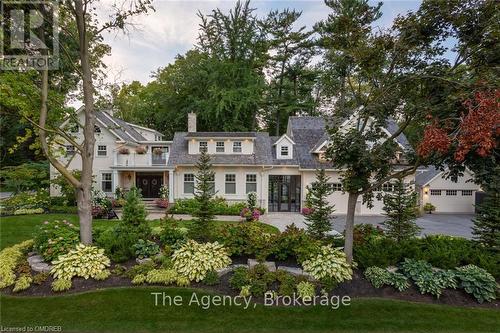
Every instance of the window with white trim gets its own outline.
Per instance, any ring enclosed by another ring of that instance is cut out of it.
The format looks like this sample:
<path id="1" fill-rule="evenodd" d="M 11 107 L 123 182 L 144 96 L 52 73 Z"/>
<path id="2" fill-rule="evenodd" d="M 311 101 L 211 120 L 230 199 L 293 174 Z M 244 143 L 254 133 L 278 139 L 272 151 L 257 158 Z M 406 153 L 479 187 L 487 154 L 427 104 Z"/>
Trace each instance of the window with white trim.
<path id="1" fill-rule="evenodd" d="M 236 194 L 236 174 L 226 174 L 225 177 L 225 193 L 228 194 Z"/>
<path id="2" fill-rule="evenodd" d="M 342 184 L 340 183 L 330 183 L 331 189 L 334 191 L 342 191 Z"/>
<path id="3" fill-rule="evenodd" d="M 75 147 L 72 145 L 66 145 L 65 147 L 66 153 L 66 157 L 71 157 L 75 155 L 76 151 L 75 152 Z"/>
<path id="4" fill-rule="evenodd" d="M 247 174 L 246 177 L 246 192 L 247 194 L 251 192 L 257 192 L 257 175 L 255 174 Z"/>
<path id="5" fill-rule="evenodd" d="M 430 195 L 433 196 L 440 196 L 442 191 L 440 190 L 431 189 L 430 191 Z"/>
<path id="6" fill-rule="evenodd" d="M 395 185 L 391 183 L 386 183 L 382 184 L 382 191 L 387 192 L 393 192 L 395 188 Z"/>
<path id="7" fill-rule="evenodd" d="M 208 142 L 204 141 L 200 141 L 199 144 L 199 151 L 200 153 L 205 152 L 209 151 L 208 150 Z"/>
<path id="8" fill-rule="evenodd" d="M 94 130 L 95 133 L 101 133 L 101 128 L 99 126 L 95 125 Z"/>
<path id="9" fill-rule="evenodd" d="M 183 189 L 185 194 L 194 194 L 195 181 L 195 177 L 194 174 L 184 174 L 184 187 Z"/>
<path id="10" fill-rule="evenodd" d="M 446 195 L 449 196 L 456 196 L 457 194 L 457 190 L 446 190 Z"/>
<path id="11" fill-rule="evenodd" d="M 240 141 L 234 141 L 233 144 L 233 153 L 241 153 L 242 151 L 242 142 Z"/>
<path id="12" fill-rule="evenodd" d="M 97 148 L 97 156 L 107 156 L 107 146 L 105 145 L 98 145 Z"/>
<path id="13" fill-rule="evenodd" d="M 207 181 L 207 182 L 209 186 L 209 193 L 213 194 L 211 195 L 215 194 L 215 175 L 212 175 Z"/>
<path id="14" fill-rule="evenodd" d="M 102 191 L 108 193 L 112 192 L 112 187 L 113 189 L 112 182 L 112 173 L 102 173 L 101 176 L 101 187 Z"/>
<path id="15" fill-rule="evenodd" d="M 225 142 L 221 141 L 217 141 L 216 144 L 216 152 L 219 153 L 224 153 L 225 151 Z"/>
<path id="16" fill-rule="evenodd" d="M 472 190 L 462 190 L 461 192 L 462 196 L 472 196 L 473 192 Z"/>

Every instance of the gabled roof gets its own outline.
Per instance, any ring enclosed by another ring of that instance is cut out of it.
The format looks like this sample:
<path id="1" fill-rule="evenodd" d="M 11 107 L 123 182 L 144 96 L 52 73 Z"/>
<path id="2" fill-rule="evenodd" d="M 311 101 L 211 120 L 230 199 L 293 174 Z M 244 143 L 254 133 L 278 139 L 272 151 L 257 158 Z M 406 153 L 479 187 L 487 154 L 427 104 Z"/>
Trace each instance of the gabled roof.
<path id="1" fill-rule="evenodd" d="M 277 140 L 272 144 L 275 145 L 284 140 L 285 139 L 286 139 L 292 143 L 292 145 L 295 145 L 295 143 L 287 134 L 283 134 L 281 137 L 277 137 Z"/>
<path id="2" fill-rule="evenodd" d="M 185 137 L 188 138 L 205 138 L 209 139 L 222 138 L 255 138 L 256 136 L 256 132 L 188 132 Z"/>

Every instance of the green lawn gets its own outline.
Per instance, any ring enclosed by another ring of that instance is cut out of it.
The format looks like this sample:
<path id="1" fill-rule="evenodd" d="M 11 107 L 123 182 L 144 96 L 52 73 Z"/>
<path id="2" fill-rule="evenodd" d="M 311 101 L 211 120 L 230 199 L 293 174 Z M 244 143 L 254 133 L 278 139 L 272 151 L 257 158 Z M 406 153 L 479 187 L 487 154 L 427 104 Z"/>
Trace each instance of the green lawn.
<path id="1" fill-rule="evenodd" d="M 265 307 L 261 305 L 247 309 L 235 306 L 215 307 L 205 310 L 197 306 L 188 304 L 192 291 L 188 289 L 148 287 L 149 288 L 119 288 L 74 295 L 38 298 L 0 296 L 3 326 L 36 326 L 51 325 L 62 326 L 62 331 L 95 332 L 368 332 L 495 332 L 500 326 L 500 312 L 496 310 L 476 309 L 412 303 L 392 300 L 372 299 L 354 299 L 351 305 L 334 310 L 329 307 Z M 182 296 L 184 305 L 179 307 L 171 306 L 154 306 L 152 291 Z"/>
<path id="2" fill-rule="evenodd" d="M 33 237 L 33 233 L 38 226 L 45 221 L 61 220 L 65 219 L 68 221 L 78 224 L 78 219 L 77 215 L 67 214 L 40 214 L 38 215 L 26 215 L 14 216 L 0 217 L 0 249 L 11 246 Z M 118 220 L 94 220 L 94 226 L 98 227 L 111 226 L 114 224 L 118 223 Z M 268 232 L 277 232 L 278 229 L 269 225 L 265 225 Z M 216 221 L 215 224 L 232 224 L 237 222 Z M 188 220 L 180 221 L 180 225 L 188 225 L 193 222 Z M 150 221 L 152 226 L 156 226 L 160 224 L 159 220 Z"/>

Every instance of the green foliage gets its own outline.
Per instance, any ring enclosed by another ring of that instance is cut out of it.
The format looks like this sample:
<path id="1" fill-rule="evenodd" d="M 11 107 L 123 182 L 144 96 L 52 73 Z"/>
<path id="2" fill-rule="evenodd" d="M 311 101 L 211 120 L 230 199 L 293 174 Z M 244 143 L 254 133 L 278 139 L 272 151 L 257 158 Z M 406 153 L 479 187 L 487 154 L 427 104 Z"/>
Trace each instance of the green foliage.
<path id="1" fill-rule="evenodd" d="M 50 276 L 49 273 L 45 272 L 41 272 L 36 274 L 32 277 L 33 281 L 34 284 L 39 285 L 43 284 L 48 278 Z"/>
<path id="2" fill-rule="evenodd" d="M 244 267 L 238 267 L 233 270 L 233 274 L 229 280 L 230 287 L 237 290 L 241 289 L 245 286 L 249 286 L 247 287 L 250 288 L 250 280 L 248 274 L 248 268 Z"/>
<path id="3" fill-rule="evenodd" d="M 311 256 L 310 259 L 304 261 L 302 265 L 305 272 L 311 275 L 317 280 L 330 279 L 338 283 L 340 283 L 346 280 L 351 280 L 353 272 L 351 266 L 347 263 L 345 253 L 338 249 L 334 248 L 330 245 L 322 246 L 319 252 Z"/>
<path id="4" fill-rule="evenodd" d="M 232 215 L 236 216 L 239 215 L 242 209 L 245 208 L 245 203 L 241 202 L 233 203 L 229 204 L 225 198 L 216 196 L 211 201 L 212 206 L 214 215 Z M 193 214 L 199 209 L 199 205 L 196 199 L 192 198 L 190 199 L 180 199 L 176 200 L 173 207 L 169 209 L 169 212 L 175 214 Z M 264 209 L 258 208 L 262 212 Z"/>
<path id="5" fill-rule="evenodd" d="M 35 192 L 20 192 L 6 199 L 2 200 L 1 204 L 2 208 L 2 214 L 14 214 L 17 210 L 19 214 L 24 211 L 29 210 L 40 209 L 45 210 L 49 208 L 50 200 L 49 193 L 47 189 L 40 189 Z"/>
<path id="6" fill-rule="evenodd" d="M 52 178 L 52 183 L 57 186 L 61 193 L 63 198 L 65 199 L 65 205 L 76 206 L 76 193 L 75 189 L 71 183 L 62 175 L 59 175 L 53 179 Z M 80 180 L 81 176 L 81 170 L 72 170 L 72 174 L 76 179 Z"/>
<path id="7" fill-rule="evenodd" d="M 477 208 L 477 212 L 476 216 L 473 220 L 474 224 L 473 229 L 473 233 L 476 239 L 488 248 L 496 253 L 500 253 L 500 189 L 493 189 L 488 191 L 484 200 Z"/>
<path id="8" fill-rule="evenodd" d="M 401 264 L 401 268 L 405 275 L 411 278 L 417 286 L 422 294 L 429 293 L 439 298 L 443 290 L 447 288 L 456 288 L 457 284 L 455 278 L 455 274 L 451 271 L 437 271 L 428 263 L 422 260 L 405 259 L 405 261 Z"/>
<path id="9" fill-rule="evenodd" d="M 66 220 L 60 221 L 56 220 L 51 222 L 46 221 L 40 226 L 36 230 L 34 234 L 34 248 L 44 259 L 46 261 L 50 262 L 56 259 L 61 255 L 66 254 L 76 246 L 79 242 L 79 228 Z"/>
<path id="10" fill-rule="evenodd" d="M 163 227 L 159 237 L 162 243 L 169 246 L 176 248 L 180 246 L 186 242 L 188 238 L 188 234 L 189 230 L 184 227 L 179 227 L 177 221 L 173 219 L 168 218 L 162 221 Z"/>
<path id="11" fill-rule="evenodd" d="M 284 296 L 292 296 L 295 291 L 296 281 L 295 277 L 291 274 L 285 271 L 278 270 L 277 272 L 276 270 L 276 278 L 280 284 L 278 290 L 278 294 Z"/>
<path id="12" fill-rule="evenodd" d="M 27 275 L 21 275 L 16 281 L 13 290 L 13 292 L 17 292 L 22 291 L 28 289 L 33 281 L 31 276 Z"/>
<path id="13" fill-rule="evenodd" d="M 316 180 L 309 186 L 307 186 L 308 196 L 308 203 L 311 209 L 311 213 L 306 215 L 305 219 L 306 219 L 307 230 L 310 235 L 316 238 L 324 238 L 327 232 L 331 231 L 332 227 L 331 223 L 334 206 L 329 203 L 328 197 L 333 193 L 333 189 L 329 183 L 330 177 L 327 176 L 324 169 L 316 170 Z"/>
<path id="14" fill-rule="evenodd" d="M 493 276 L 483 269 L 473 265 L 469 265 L 457 268 L 456 276 L 460 281 L 460 287 L 464 289 L 468 293 L 472 295 L 477 299 L 480 304 L 486 301 L 490 302 L 496 298 L 496 293 L 498 289 L 498 286 Z"/>
<path id="15" fill-rule="evenodd" d="M 400 242 L 384 237 L 378 237 L 372 238 L 354 247 L 354 257 L 360 268 L 366 268 L 372 266 L 386 267 L 390 266 L 394 266 L 401 262 L 406 258 L 424 260 L 436 267 L 443 269 L 452 269 L 456 267 L 469 264 L 473 264 L 485 269 L 497 277 L 500 277 L 500 266 L 497 264 L 500 259 L 500 255 L 490 252 L 487 248 L 476 242 L 462 238 L 437 235 L 439 236 L 426 236 L 422 238 L 416 238 Z"/>
<path id="16" fill-rule="evenodd" d="M 303 281 L 297 284 L 297 288 L 298 296 L 304 300 L 311 300 L 316 294 L 315 286 L 310 282 L 306 281 Z"/>
<path id="17" fill-rule="evenodd" d="M 40 189 L 46 189 L 49 185 L 49 170 L 48 163 L 44 162 L 30 162 L 14 166 L 5 166 L 0 169 L 0 177 L 2 180 L 2 189 L 5 191 L 12 191 L 16 193 L 24 191 L 37 191 Z"/>
<path id="18" fill-rule="evenodd" d="M 51 205 L 49 208 L 49 212 L 52 213 L 68 214 L 72 214 L 76 215 L 78 212 L 77 207 L 75 206 L 59 206 Z"/>
<path id="19" fill-rule="evenodd" d="M 383 237 L 384 233 L 380 227 L 369 224 L 355 224 L 353 232 L 353 241 L 356 246 L 362 245 L 367 241 L 373 238 L 379 238 Z"/>
<path id="20" fill-rule="evenodd" d="M 443 284 L 437 275 L 431 272 L 432 273 L 422 273 L 416 277 L 415 283 L 419 289 L 422 294 L 429 293 L 439 298 L 443 290 Z"/>
<path id="21" fill-rule="evenodd" d="M 134 276 L 131 282 L 131 283 L 135 285 L 144 284 L 146 281 L 146 276 L 143 274 L 138 274 Z"/>
<path id="22" fill-rule="evenodd" d="M 385 285 L 389 284 L 390 274 L 390 272 L 385 269 L 374 266 L 367 268 L 364 273 L 365 277 L 375 288 L 379 288 Z"/>
<path id="23" fill-rule="evenodd" d="M 321 243 L 307 234 L 305 230 L 297 228 L 294 224 L 287 226 L 285 230 L 275 237 L 273 253 L 278 260 L 285 260 L 289 258 L 296 258 L 298 262 L 302 262 L 308 258 L 314 253 L 316 253 L 320 250 Z"/>
<path id="24" fill-rule="evenodd" d="M 56 279 L 52 282 L 51 287 L 52 285 L 52 290 L 56 292 L 60 292 L 68 290 L 72 287 L 72 281 L 69 279 Z"/>
<path id="25" fill-rule="evenodd" d="M 242 297 L 247 297 L 251 296 L 251 286 L 249 285 L 245 285 L 241 287 L 240 294 L 238 294 Z"/>
<path id="26" fill-rule="evenodd" d="M 14 211 L 13 215 L 27 215 L 38 214 L 42 214 L 46 211 L 42 208 L 28 209 L 22 208 L 24 209 L 19 209 Z"/>
<path id="27" fill-rule="evenodd" d="M 139 190 L 133 186 L 127 194 L 126 203 L 123 208 L 122 219 L 124 223 L 136 226 L 146 223 L 146 219 L 147 215 L 144 204 L 142 202 L 142 197 Z"/>
<path id="28" fill-rule="evenodd" d="M 416 260 L 407 258 L 400 264 L 400 268 L 405 275 L 409 277 L 415 281 L 420 277 L 424 275 L 433 273 L 432 265 L 427 262 L 423 260 Z"/>
<path id="29" fill-rule="evenodd" d="M 430 214 L 437 209 L 436 208 L 436 207 L 430 203 L 426 203 L 423 207 L 423 210 L 428 213 Z"/>
<path id="30" fill-rule="evenodd" d="M 267 230 L 262 224 L 254 222 L 249 222 L 247 223 L 240 223 L 236 225 L 232 225 L 219 231 L 215 238 L 222 243 L 227 248 L 230 255 L 254 255 L 259 260 L 265 260 L 273 251 L 273 241 L 276 235 L 267 232 Z"/>
<path id="31" fill-rule="evenodd" d="M 82 244 L 78 244 L 75 249 L 64 255 L 59 256 L 57 260 L 53 261 L 53 268 L 51 269 L 51 273 L 55 279 L 71 280 L 74 276 L 82 277 L 86 279 L 91 278 L 95 279 L 101 277 L 103 272 L 110 265 L 110 261 L 104 254 L 104 250 L 93 246 L 89 246 Z"/>
<path id="32" fill-rule="evenodd" d="M 155 269 L 151 270 L 147 273 L 145 281 L 148 283 L 153 284 L 163 284 L 168 285 L 174 283 L 175 283 L 176 280 L 178 275 L 176 271 L 171 269 Z"/>
<path id="33" fill-rule="evenodd" d="M 247 194 L 247 198 L 246 207 L 247 208 L 251 211 L 258 208 L 257 205 L 257 193 L 255 192 L 250 192 Z"/>
<path id="34" fill-rule="evenodd" d="M 205 240 L 208 238 L 207 231 L 214 217 L 213 207 L 211 201 L 214 194 L 213 182 L 215 178 L 215 173 L 212 169 L 211 159 L 207 152 L 203 151 L 200 156 L 196 165 L 197 170 L 196 177 L 194 197 L 198 204 L 198 209 L 192 214 L 196 217 L 194 227 L 192 231 L 195 239 Z"/>
<path id="35" fill-rule="evenodd" d="M 133 278 L 138 275 L 142 275 L 146 276 L 151 270 L 155 269 L 155 266 L 153 262 L 148 262 L 136 265 L 131 268 L 126 272 L 126 276 L 130 278 Z"/>
<path id="36" fill-rule="evenodd" d="M 250 292 L 252 295 L 259 296 L 263 296 L 267 290 L 267 284 L 265 281 L 257 279 L 252 281 L 250 287 Z"/>
<path id="37" fill-rule="evenodd" d="M 146 258 L 148 258 L 155 255 L 160 251 L 159 246 L 154 242 L 147 240 L 139 239 L 133 246 L 135 253 L 136 257 L 141 259 Z"/>
<path id="38" fill-rule="evenodd" d="M 219 277 L 216 271 L 212 270 L 208 272 L 207 271 L 205 278 L 203 279 L 203 283 L 210 286 L 215 285 L 219 283 Z"/>
<path id="39" fill-rule="evenodd" d="M 189 240 L 185 244 L 175 251 L 172 257 L 174 270 L 180 275 L 188 278 L 189 280 L 198 282 L 204 279 L 207 273 L 212 270 L 218 270 L 227 267 L 231 262 L 226 250 L 223 246 L 216 242 L 212 243 L 198 243 L 193 240 Z"/>
<path id="40" fill-rule="evenodd" d="M 10 286 L 15 283 L 16 276 L 14 272 L 17 265 L 27 251 L 33 247 L 33 240 L 28 240 L 10 247 L 8 247 L 0 251 L 0 289 Z"/>
<path id="41" fill-rule="evenodd" d="M 106 280 L 111 274 L 112 273 L 108 270 L 102 270 L 104 271 L 97 272 L 94 277 L 94 279 L 99 281 Z"/>
<path id="42" fill-rule="evenodd" d="M 389 277 L 388 284 L 391 285 L 399 291 L 403 291 L 409 288 L 410 284 L 407 277 L 405 275 L 395 272 L 391 272 L 390 276 Z"/>
<path id="43" fill-rule="evenodd" d="M 411 238 L 418 235 L 421 229 L 421 228 L 417 226 L 416 221 L 418 211 L 417 200 L 417 195 L 414 191 L 407 187 L 400 178 L 395 185 L 395 189 L 393 193 L 389 192 L 383 196 L 383 209 L 387 218 L 383 223 L 387 237 L 392 238 L 399 242 L 399 241 Z"/>

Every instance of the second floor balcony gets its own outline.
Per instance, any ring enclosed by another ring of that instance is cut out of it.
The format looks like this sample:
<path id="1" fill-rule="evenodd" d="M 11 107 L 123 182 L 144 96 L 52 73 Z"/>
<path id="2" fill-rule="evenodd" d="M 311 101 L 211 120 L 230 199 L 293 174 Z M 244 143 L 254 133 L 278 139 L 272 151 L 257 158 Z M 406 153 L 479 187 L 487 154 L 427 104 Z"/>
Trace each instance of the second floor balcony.
<path id="1" fill-rule="evenodd" d="M 114 153 L 113 165 L 123 167 L 136 167 L 159 166 L 163 166 L 167 165 L 169 154 L 169 146 L 152 145 L 148 146 L 141 146 L 134 148 L 124 147 L 117 149 Z"/>

